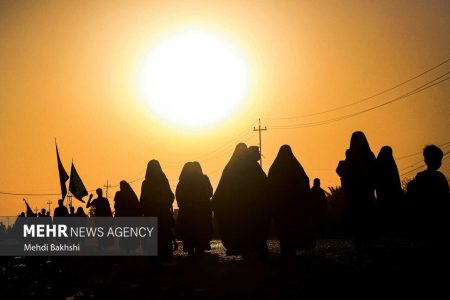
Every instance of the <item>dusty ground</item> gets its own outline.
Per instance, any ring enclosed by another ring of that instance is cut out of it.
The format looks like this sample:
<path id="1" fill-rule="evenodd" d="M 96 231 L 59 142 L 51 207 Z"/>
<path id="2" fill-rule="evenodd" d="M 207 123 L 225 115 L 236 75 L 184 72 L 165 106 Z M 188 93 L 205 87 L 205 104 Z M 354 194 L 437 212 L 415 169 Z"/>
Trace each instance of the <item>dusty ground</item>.
<path id="1" fill-rule="evenodd" d="M 448 294 L 447 283 L 448 275 L 440 274 L 441 270 L 447 272 L 444 262 L 429 253 L 411 246 L 408 241 L 403 241 L 396 247 L 388 247 L 380 244 L 367 253 L 355 253 L 349 240 L 320 240 L 316 249 L 306 253 L 300 253 L 295 259 L 283 260 L 278 254 L 278 243 L 274 241 L 269 242 L 271 254 L 266 261 L 245 261 L 238 257 L 227 257 L 220 242 L 214 240 L 212 251 L 200 257 L 189 258 L 180 251 L 176 252 L 174 263 L 167 265 L 158 265 L 147 257 L 80 257 L 44 258 L 2 258 L 2 271 L 0 285 L 1 294 L 11 298 L 19 297 L 77 299 L 112 298 L 189 299 L 298 299 L 307 296 L 350 297 L 355 296 L 360 298 L 395 296 L 426 296 L 430 298 L 432 294 Z"/>

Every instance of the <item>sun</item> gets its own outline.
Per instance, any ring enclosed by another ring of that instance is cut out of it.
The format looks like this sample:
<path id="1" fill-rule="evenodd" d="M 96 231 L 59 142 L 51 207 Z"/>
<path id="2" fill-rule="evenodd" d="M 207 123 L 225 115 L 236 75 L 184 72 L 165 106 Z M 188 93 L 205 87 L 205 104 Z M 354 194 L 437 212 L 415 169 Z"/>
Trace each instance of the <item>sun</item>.
<path id="1" fill-rule="evenodd" d="M 220 121 L 230 116 L 236 110 L 246 97 L 248 86 L 248 68 L 246 62 L 235 47 L 228 41 L 212 33 L 196 30 L 191 30 L 176 34 L 160 42 L 150 53 L 143 64 L 140 76 L 140 88 L 146 101 L 159 116 L 176 124 L 191 127 L 203 127 Z"/>

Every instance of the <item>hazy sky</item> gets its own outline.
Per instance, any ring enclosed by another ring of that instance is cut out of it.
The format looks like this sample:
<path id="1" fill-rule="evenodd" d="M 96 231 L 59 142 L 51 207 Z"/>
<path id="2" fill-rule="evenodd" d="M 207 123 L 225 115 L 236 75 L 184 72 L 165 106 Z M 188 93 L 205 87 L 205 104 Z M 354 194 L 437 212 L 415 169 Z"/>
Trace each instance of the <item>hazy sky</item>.
<path id="1" fill-rule="evenodd" d="M 274 127 L 320 122 L 353 113 L 380 104 L 412 90 L 450 71 L 449 63 L 399 88 L 356 106 L 308 118 L 276 119 L 324 111 L 359 100 L 409 79 L 450 57 L 450 6 L 448 1 L 357 1 L 25 1 L 0 1 L 0 97 L 1 105 L 0 192 L 59 193 L 59 185 L 54 143 L 57 138 L 62 160 L 68 173 L 72 159 L 87 188 L 93 190 L 109 181 L 114 185 L 123 179 L 131 180 L 143 177 L 149 159 L 158 159 L 174 188 L 183 162 L 198 159 L 215 186 L 237 142 L 257 143 L 257 134 L 251 131 L 254 122 L 260 117 L 269 130 L 263 133 L 264 168 L 267 172 L 281 144 L 290 144 L 311 179 L 321 177 L 324 187 L 340 184 L 334 169 L 348 147 L 351 133 L 356 130 L 364 130 L 375 155 L 383 145 L 392 145 L 396 158 L 421 151 L 425 144 L 449 142 L 450 85 L 448 81 L 398 102 L 348 119 L 319 126 L 281 130 Z M 195 131 L 158 119 L 138 90 L 139 67 L 154 47 L 171 33 L 187 28 L 211 31 L 233 43 L 248 63 L 250 78 L 249 93 L 239 110 L 217 125 Z M 0 214 L 15 215 L 24 208 L 21 196 L 0 196 Z M 421 165 L 421 155 L 397 161 L 401 174 Z M 57 197 L 31 197 L 26 197 L 32 206 L 41 208 L 49 198 L 56 204 Z M 450 169 L 449 160 L 445 160 L 441 170 L 448 176 Z M 132 185 L 139 196 L 141 180 Z"/>

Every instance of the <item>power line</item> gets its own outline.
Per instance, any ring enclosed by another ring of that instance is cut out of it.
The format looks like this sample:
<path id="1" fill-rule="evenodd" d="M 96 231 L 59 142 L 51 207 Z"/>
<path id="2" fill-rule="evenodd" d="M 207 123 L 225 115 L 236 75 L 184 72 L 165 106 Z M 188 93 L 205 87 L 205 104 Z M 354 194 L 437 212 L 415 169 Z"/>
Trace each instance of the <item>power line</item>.
<path id="1" fill-rule="evenodd" d="M 299 124 L 275 126 L 271 127 L 273 129 L 287 129 L 305 127 L 309 127 L 329 124 L 338 121 L 353 117 L 379 108 L 390 104 L 404 99 L 441 83 L 446 81 L 450 79 L 450 76 L 437 82 L 436 81 L 450 74 L 450 72 L 448 72 L 432 80 L 421 86 L 402 95 L 383 103 L 357 112 L 326 120 L 314 122 Z M 430 83 L 436 82 L 433 84 Z"/>
<path id="2" fill-rule="evenodd" d="M 236 142 L 241 140 L 247 138 L 248 136 L 252 131 L 251 129 L 247 129 L 234 138 L 230 140 L 229 141 L 218 148 L 210 152 L 197 157 L 195 160 L 199 161 L 203 161 L 208 160 L 206 157 L 216 156 L 214 155 L 217 153 L 235 146 Z M 248 128 L 250 128 L 255 125 L 258 121 L 254 121 L 253 123 L 248 126 Z"/>
<path id="3" fill-rule="evenodd" d="M 401 169 L 400 172 L 402 172 L 414 167 L 415 167 L 420 164 L 423 164 L 423 160 L 419 160 L 421 161 L 418 161 L 406 167 Z"/>
<path id="4" fill-rule="evenodd" d="M 418 151 L 420 152 L 416 152 L 411 154 L 406 155 L 396 158 L 396 160 L 400 160 L 416 156 L 424 153 L 422 152 L 424 151 Z M 447 148 L 445 147 L 450 144 L 450 141 L 442 144 L 436 145 L 439 147 Z"/>
<path id="5" fill-rule="evenodd" d="M 450 77 L 438 80 L 450 74 L 450 71 L 411 91 L 381 104 L 358 112 L 346 115 L 340 117 L 317 122 L 298 124 L 283 126 L 278 126 L 270 127 L 270 129 L 291 129 L 324 125 L 356 116 L 376 109 L 406 98 L 444 82 L 450 79 Z M 0 195 L 25 196 L 59 196 L 59 193 L 22 193 L 4 192 L 0 192 Z M 211 152 L 205 155 L 207 157 L 214 153 L 228 148 L 232 142 L 236 142 L 236 138 L 231 141 Z M 450 59 L 447 60 L 436 66 L 416 76 L 416 78 L 448 62 Z M 421 152 L 416 153 L 398 158 L 401 159 L 414 156 L 420 154 Z M 249 131 L 248 130 L 238 136 L 238 139 L 248 135 Z M 401 175 L 402 176 L 421 168 L 422 166 Z M 131 183 L 143 179 L 143 176 L 130 182 Z M 449 144 L 450 142 L 440 145 L 443 146 Z M 118 187 L 119 185 L 109 186 L 110 187 Z M 385 93 L 387 90 L 383 91 L 378 94 Z M 411 77 L 408 81 L 415 79 Z M 405 82 L 398 85 L 399 86 L 407 82 Z M 92 192 L 96 190 L 91 190 L 88 192 Z M 393 87 L 389 89 L 396 88 Z M 252 125 L 256 123 L 255 121 Z"/>
<path id="6" fill-rule="evenodd" d="M 399 175 L 402 177 L 411 173 L 415 171 L 417 171 L 427 166 L 425 165 L 427 164 L 421 163 L 423 164 L 413 169 L 408 171 L 401 174 Z M 449 156 L 450 151 L 447 151 L 444 155 L 442 161 L 446 160 Z M 405 168 L 404 167 L 403 171 L 409 168 L 409 167 Z M 418 163 L 420 163 L 419 161 Z"/>
<path id="7" fill-rule="evenodd" d="M 248 130 L 246 134 L 230 142 L 227 146 L 223 147 L 220 149 L 216 149 L 216 151 L 209 153 L 209 155 L 204 158 L 200 158 L 194 159 L 201 162 L 203 162 L 213 160 L 219 157 L 223 156 L 219 154 L 226 152 L 231 149 L 235 147 L 237 143 L 242 142 L 244 142 L 250 140 L 252 132 L 251 130 Z"/>
<path id="8" fill-rule="evenodd" d="M 404 177 L 404 176 L 414 172 L 415 171 L 417 171 L 425 167 L 426 167 L 426 165 L 422 165 L 409 171 L 399 175 L 401 176 L 399 177 Z"/>
<path id="9" fill-rule="evenodd" d="M 142 180 L 146 178 L 144 177 L 140 177 L 135 179 L 134 180 L 128 181 L 127 182 L 128 184 L 132 184 L 140 180 Z M 110 188 L 115 188 L 120 186 L 120 182 L 119 184 L 113 185 L 111 186 L 110 184 Z"/>
<path id="10" fill-rule="evenodd" d="M 211 151 L 207 152 L 195 157 L 190 159 L 190 160 L 203 162 L 206 161 L 213 159 L 217 157 L 217 153 L 221 153 L 235 146 L 236 142 L 239 142 L 247 138 L 252 131 L 251 129 L 246 129 L 246 130 L 237 135 L 233 138 L 229 140 L 228 141 L 217 148 Z M 163 162 L 172 165 L 179 165 L 185 163 L 184 161 L 165 161 Z M 250 128 L 255 125 L 257 122 L 256 120 L 249 125 L 245 128 Z"/>
<path id="11" fill-rule="evenodd" d="M 222 149 L 215 154 L 210 156 L 210 157 L 204 159 L 196 160 L 198 161 L 202 164 L 219 158 L 223 158 L 224 156 L 229 154 L 229 151 L 235 147 L 237 143 L 246 143 L 246 144 L 255 137 L 252 133 L 251 129 L 247 134 L 239 139 L 236 140 L 227 147 Z"/>
<path id="12" fill-rule="evenodd" d="M 23 196 L 58 196 L 61 194 L 59 193 L 22 193 L 4 192 L 0 192 L 1 195 L 6 195 Z"/>
<path id="13" fill-rule="evenodd" d="M 280 126 L 273 126 L 268 129 L 292 129 L 317 126 L 324 125 L 343 120 L 374 110 L 393 103 L 404 99 L 430 88 L 434 86 L 442 83 L 450 79 L 450 77 L 445 78 L 441 80 L 438 80 L 443 77 L 447 76 L 450 72 L 444 74 L 411 91 L 400 96 L 394 98 L 381 104 L 372 107 L 353 113 L 334 118 L 329 119 L 321 121 L 297 124 L 288 125 Z"/>
<path id="14" fill-rule="evenodd" d="M 227 150 L 232 147 L 236 145 L 232 144 L 239 140 L 240 141 L 246 142 L 250 140 L 249 136 L 252 131 L 251 129 L 247 129 L 247 130 L 243 132 L 231 140 L 224 144 L 218 148 L 208 153 L 204 156 L 210 158 L 200 159 L 195 160 L 205 161 L 213 159 L 218 156 L 216 155 Z M 0 192 L 0 195 L 23 196 L 59 196 L 61 193 L 26 193 L 4 192 Z M 140 177 L 127 182 L 130 184 L 134 183 L 145 178 L 146 177 Z M 116 188 L 120 186 L 120 183 L 115 185 L 111 185 L 107 183 L 108 188 Z M 258 121 L 256 121 L 249 125 L 250 127 L 254 125 Z M 96 191 L 96 189 L 88 190 L 91 193 Z"/>
<path id="15" fill-rule="evenodd" d="M 340 110 L 372 99 L 376 97 L 384 94 L 408 83 L 432 71 L 449 62 L 450 58 L 428 69 L 423 72 L 400 83 L 396 85 L 379 92 L 375 94 L 356 101 L 345 105 L 340 106 L 327 110 L 319 112 L 301 115 L 289 117 L 267 118 L 263 118 L 266 120 L 283 120 L 303 118 L 319 115 Z"/>

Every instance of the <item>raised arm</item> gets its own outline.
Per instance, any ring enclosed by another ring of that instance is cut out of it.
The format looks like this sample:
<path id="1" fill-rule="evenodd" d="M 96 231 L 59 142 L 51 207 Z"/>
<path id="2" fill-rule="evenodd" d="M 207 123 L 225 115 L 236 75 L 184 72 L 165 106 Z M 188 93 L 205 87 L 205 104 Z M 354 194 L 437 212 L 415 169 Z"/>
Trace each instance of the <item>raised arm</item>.
<path id="1" fill-rule="evenodd" d="M 93 195 L 94 194 L 90 194 L 89 197 L 87 204 L 86 203 L 86 208 L 88 208 L 92 206 L 91 199 L 92 201 Z"/>

